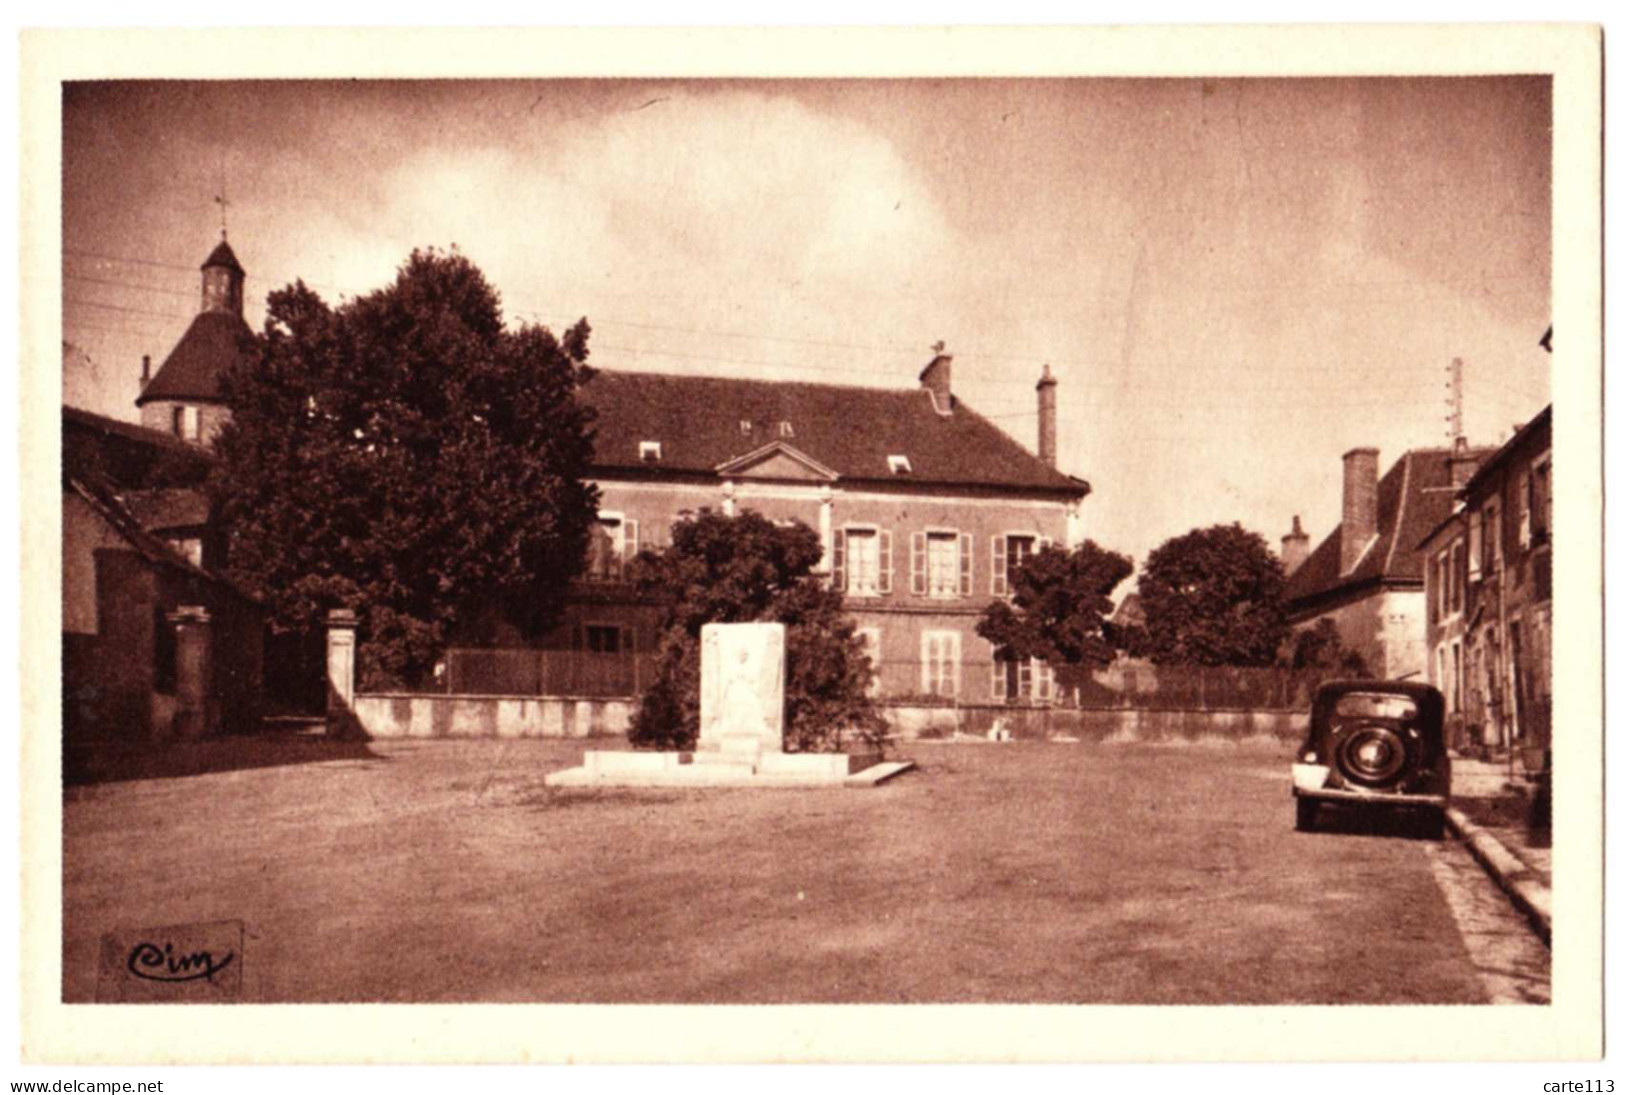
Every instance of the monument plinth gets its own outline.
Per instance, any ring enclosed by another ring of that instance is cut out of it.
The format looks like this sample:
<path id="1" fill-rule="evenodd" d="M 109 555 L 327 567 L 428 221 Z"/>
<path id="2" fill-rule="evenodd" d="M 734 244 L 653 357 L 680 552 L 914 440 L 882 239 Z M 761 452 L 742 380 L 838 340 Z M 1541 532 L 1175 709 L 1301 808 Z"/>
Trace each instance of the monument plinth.
<path id="1" fill-rule="evenodd" d="M 784 752 L 785 706 L 785 627 L 778 623 L 705 624 L 701 633 L 700 728 L 695 752 L 587 751 L 582 766 L 545 776 L 549 786 L 872 786 L 913 766 L 911 761 L 882 763 L 879 753 L 804 754 Z"/>

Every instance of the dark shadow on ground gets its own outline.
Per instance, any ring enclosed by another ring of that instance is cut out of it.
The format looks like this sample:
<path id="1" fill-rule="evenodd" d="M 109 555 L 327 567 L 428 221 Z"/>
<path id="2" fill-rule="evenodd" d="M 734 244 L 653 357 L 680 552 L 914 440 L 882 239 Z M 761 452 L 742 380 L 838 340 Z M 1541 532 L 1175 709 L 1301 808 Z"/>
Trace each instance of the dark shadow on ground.
<path id="1" fill-rule="evenodd" d="M 1437 818 L 1426 809 L 1376 809 L 1354 805 L 1322 803 L 1316 813 L 1312 832 L 1319 834 L 1378 836 L 1417 840 L 1443 839 Z"/>
<path id="2" fill-rule="evenodd" d="M 69 787 L 125 781 L 187 777 L 219 772 L 346 760 L 385 761 L 360 738 L 337 738 L 327 735 L 322 719 L 267 719 L 252 730 L 225 734 L 201 740 L 140 743 L 101 741 L 64 748 L 64 785 Z"/>

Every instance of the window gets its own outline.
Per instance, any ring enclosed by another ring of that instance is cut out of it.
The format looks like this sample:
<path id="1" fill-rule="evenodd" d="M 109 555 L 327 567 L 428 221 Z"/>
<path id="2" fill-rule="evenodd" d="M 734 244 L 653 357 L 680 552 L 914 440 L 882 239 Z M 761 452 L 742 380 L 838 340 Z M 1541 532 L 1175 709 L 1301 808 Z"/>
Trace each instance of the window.
<path id="1" fill-rule="evenodd" d="M 939 600 L 968 596 L 972 593 L 972 544 L 970 535 L 949 531 L 914 532 L 911 541 L 911 593 Z"/>
<path id="2" fill-rule="evenodd" d="M 184 557 L 195 566 L 201 568 L 203 564 L 202 542 L 201 538 L 182 538 L 169 541 L 172 548 Z"/>
<path id="3" fill-rule="evenodd" d="M 1475 582 L 1481 580 L 1483 573 L 1483 513 L 1474 512 L 1469 515 L 1468 556 L 1468 581 Z"/>
<path id="4" fill-rule="evenodd" d="M 1459 713 L 1461 709 L 1461 696 L 1463 685 L 1463 672 L 1460 642 L 1454 642 L 1451 646 L 1451 687 L 1449 699 L 1451 713 Z"/>
<path id="5" fill-rule="evenodd" d="M 662 460 L 662 446 L 660 441 L 641 441 L 639 447 L 640 460 L 649 463 L 655 463 Z"/>
<path id="6" fill-rule="evenodd" d="M 1550 535 L 1550 455 L 1541 458 L 1533 467 L 1529 480 L 1528 508 L 1530 513 L 1531 539 L 1534 544 L 1546 543 Z"/>
<path id="7" fill-rule="evenodd" d="M 1522 472 L 1515 478 L 1512 504 L 1516 507 L 1517 519 L 1517 535 L 1520 548 L 1526 549 L 1531 545 L 1532 525 L 1532 516 L 1531 493 L 1533 478 L 1528 472 Z"/>
<path id="8" fill-rule="evenodd" d="M 909 458 L 905 455 L 888 455 L 888 464 L 891 472 L 895 475 L 907 475 L 912 473 L 912 467 Z"/>
<path id="9" fill-rule="evenodd" d="M 162 605 L 154 606 L 154 665 L 153 690 L 158 693 L 169 695 L 175 694 L 177 673 L 176 656 L 176 628 L 167 618 L 167 613 Z"/>
<path id="10" fill-rule="evenodd" d="M 1450 549 L 1451 564 L 1450 599 L 1450 611 L 1459 613 L 1463 607 L 1466 576 L 1466 552 L 1463 544 L 1458 540 Z"/>
<path id="11" fill-rule="evenodd" d="M 1501 528 L 1500 509 L 1495 503 L 1489 503 L 1484 510 L 1483 545 L 1482 550 L 1483 570 L 1487 577 L 1496 573 L 1500 549 Z"/>
<path id="12" fill-rule="evenodd" d="M 1438 620 L 1448 612 L 1448 551 L 1435 556 L 1429 567 L 1429 578 L 1432 589 L 1432 595 L 1429 599 L 1429 607 L 1433 619 Z"/>
<path id="13" fill-rule="evenodd" d="M 835 539 L 834 583 L 836 588 L 854 596 L 876 596 L 890 594 L 892 584 L 892 549 L 890 532 L 870 527 L 849 527 L 838 532 Z"/>
<path id="14" fill-rule="evenodd" d="M 588 624 L 585 628 L 585 646 L 588 652 L 596 654 L 615 655 L 632 652 L 632 638 L 631 629 L 613 625 L 602 625 Z"/>
<path id="15" fill-rule="evenodd" d="M 956 631 L 925 631 L 921 637 L 921 691 L 926 694 L 955 697 L 959 695 L 960 645 L 960 633 Z"/>
<path id="16" fill-rule="evenodd" d="M 779 432 L 781 437 L 793 437 L 794 433 L 791 421 L 785 420 L 779 423 Z"/>
<path id="17" fill-rule="evenodd" d="M 601 513 L 597 523 L 590 532 L 585 576 L 588 581 L 610 582 L 623 580 L 625 573 L 625 563 L 638 552 L 638 521 L 626 519 L 621 514 Z"/>
<path id="18" fill-rule="evenodd" d="M 868 688 L 868 694 L 873 697 L 880 693 L 881 667 L 881 632 L 877 627 L 858 628 L 855 633 L 862 645 L 863 651 L 868 658 L 873 675 Z"/>
<path id="19" fill-rule="evenodd" d="M 197 440 L 199 436 L 199 407 L 187 405 L 181 405 L 173 408 L 172 417 L 172 430 L 175 436 L 188 440 Z"/>
<path id="20" fill-rule="evenodd" d="M 1014 702 L 1018 700 L 1048 701 L 1054 697 L 1053 669 L 1041 659 L 1018 659 L 1010 657 L 1001 651 L 995 651 L 993 663 L 992 695 L 995 701 Z"/>
<path id="21" fill-rule="evenodd" d="M 991 592 L 996 596 L 1006 596 L 1013 590 L 1014 576 L 1021 566 L 1032 556 L 1050 545 L 1050 541 L 1035 534 L 1000 534 L 992 537 Z"/>

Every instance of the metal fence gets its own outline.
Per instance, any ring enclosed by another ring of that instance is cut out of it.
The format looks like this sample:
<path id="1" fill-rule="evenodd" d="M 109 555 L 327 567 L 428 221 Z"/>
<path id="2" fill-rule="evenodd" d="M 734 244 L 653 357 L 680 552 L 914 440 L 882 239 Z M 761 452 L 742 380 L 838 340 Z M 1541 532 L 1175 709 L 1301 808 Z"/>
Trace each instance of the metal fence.
<path id="1" fill-rule="evenodd" d="M 611 654 L 519 648 L 450 648 L 446 655 L 445 691 L 454 694 L 483 694 L 492 695 L 630 697 L 638 695 L 652 676 L 653 655 L 627 653 Z"/>

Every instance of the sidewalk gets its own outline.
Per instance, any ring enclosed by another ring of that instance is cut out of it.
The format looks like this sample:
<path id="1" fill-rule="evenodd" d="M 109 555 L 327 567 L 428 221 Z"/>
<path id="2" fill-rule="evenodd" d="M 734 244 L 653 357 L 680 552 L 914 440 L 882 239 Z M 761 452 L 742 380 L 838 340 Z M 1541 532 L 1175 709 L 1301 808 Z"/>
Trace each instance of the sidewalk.
<path id="1" fill-rule="evenodd" d="M 1514 779 L 1506 763 L 1455 758 L 1452 762 L 1452 793 L 1447 818 L 1451 826 L 1493 878 L 1526 913 L 1545 939 L 1550 940 L 1551 914 L 1551 852 L 1548 833 L 1544 842 L 1532 841 L 1528 822 L 1535 786 L 1520 775 Z"/>

